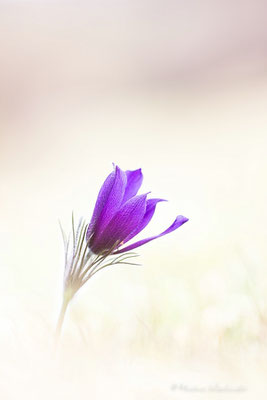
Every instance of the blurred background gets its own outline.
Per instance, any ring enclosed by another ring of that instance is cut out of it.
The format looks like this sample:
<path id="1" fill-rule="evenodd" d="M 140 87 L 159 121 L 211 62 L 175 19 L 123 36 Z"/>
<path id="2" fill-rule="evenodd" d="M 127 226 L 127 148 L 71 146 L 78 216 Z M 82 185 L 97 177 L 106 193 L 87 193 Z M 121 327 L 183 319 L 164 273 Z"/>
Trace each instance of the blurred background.
<path id="1" fill-rule="evenodd" d="M 0 169 L 1 182 L 0 321 L 0 394 L 2 399 L 89 399 L 196 399 L 205 395 L 205 399 L 234 398 L 253 399 L 265 392 L 267 313 L 266 241 L 267 225 L 266 201 L 267 53 L 266 0 L 147 1 L 2 0 L 0 4 Z M 142 168 L 145 177 L 143 190 L 170 201 L 159 205 L 153 221 L 141 237 L 160 232 L 170 225 L 179 213 L 191 220 L 174 233 L 139 249 L 141 267 L 119 266 L 96 275 L 78 295 L 71 305 L 65 322 L 60 349 L 53 356 L 53 335 L 61 301 L 64 257 L 58 219 L 68 231 L 71 226 L 71 213 L 90 218 L 99 188 L 112 167 L 112 161 L 124 169 Z"/>

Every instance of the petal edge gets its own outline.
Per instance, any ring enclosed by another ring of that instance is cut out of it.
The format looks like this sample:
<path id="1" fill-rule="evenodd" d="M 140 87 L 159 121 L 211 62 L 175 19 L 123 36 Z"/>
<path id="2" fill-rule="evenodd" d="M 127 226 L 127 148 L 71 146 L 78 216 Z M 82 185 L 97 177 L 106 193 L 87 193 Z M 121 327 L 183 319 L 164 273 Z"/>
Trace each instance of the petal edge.
<path id="1" fill-rule="evenodd" d="M 153 240 L 163 236 L 177 229 L 189 220 L 189 219 L 179 214 L 171 226 L 161 233 L 157 235 L 144 239 L 143 239 L 128 246 L 124 248 L 120 249 L 113 253 L 113 254 L 117 254 L 125 252 L 134 249 L 143 245 Z"/>

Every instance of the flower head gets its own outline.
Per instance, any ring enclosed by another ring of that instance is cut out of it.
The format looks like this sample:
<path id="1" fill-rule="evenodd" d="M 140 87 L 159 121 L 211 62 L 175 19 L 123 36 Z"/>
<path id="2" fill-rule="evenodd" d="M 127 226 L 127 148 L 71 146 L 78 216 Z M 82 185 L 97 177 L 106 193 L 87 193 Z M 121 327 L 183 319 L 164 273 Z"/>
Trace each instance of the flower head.
<path id="1" fill-rule="evenodd" d="M 161 233 L 124 246 L 147 226 L 153 217 L 157 203 L 165 200 L 158 198 L 147 199 L 148 194 L 137 194 L 142 184 L 143 178 L 141 169 L 130 171 L 123 171 L 116 165 L 113 171 L 106 179 L 99 192 L 91 220 L 89 225 L 82 217 L 76 227 L 74 220 L 74 215 L 72 215 L 72 233 L 67 237 L 62 229 L 65 252 L 64 285 L 64 291 L 62 307 L 58 322 L 56 338 L 59 338 L 66 309 L 70 301 L 82 286 L 94 275 L 101 270 L 111 266 L 124 264 L 131 265 L 139 265 L 132 262 L 132 258 L 138 256 L 130 251 L 150 241 L 165 235 L 175 230 L 189 220 L 185 217 L 179 215 L 170 227 Z"/>
<path id="2" fill-rule="evenodd" d="M 143 245 L 148 242 L 157 238 L 165 235 L 175 230 L 189 220 L 185 216 L 179 215 L 170 227 L 160 234 L 144 239 L 126 246 L 124 245 L 142 231 L 148 225 L 152 218 L 157 204 L 165 200 L 157 198 L 147 199 L 148 194 L 137 194 L 142 184 L 143 178 L 141 169 L 130 171 L 123 171 L 116 165 L 113 172 L 108 176 L 100 189 L 91 220 L 86 235 L 86 240 L 91 251 L 95 254 L 116 254 L 126 252 Z"/>

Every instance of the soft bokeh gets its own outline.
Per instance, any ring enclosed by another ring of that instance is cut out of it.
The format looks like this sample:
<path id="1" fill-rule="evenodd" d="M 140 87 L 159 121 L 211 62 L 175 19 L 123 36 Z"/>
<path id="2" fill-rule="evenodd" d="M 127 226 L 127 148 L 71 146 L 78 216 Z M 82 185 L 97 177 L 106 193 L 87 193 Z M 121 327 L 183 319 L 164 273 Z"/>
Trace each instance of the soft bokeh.
<path id="1" fill-rule="evenodd" d="M 17 1 L 0 1 L 0 107 L 1 244 L 0 259 L 1 274 L 0 287 L 0 399 L 8 399 L 158 399 L 233 398 L 252 399 L 263 396 L 266 371 L 267 293 L 266 261 L 267 217 L 266 209 L 267 47 L 266 2 L 258 0 L 156 1 Z M 144 190 L 170 201 L 159 205 L 155 219 L 146 230 L 147 234 L 158 233 L 170 224 L 178 213 L 189 217 L 190 221 L 172 234 L 139 249 L 142 267 L 117 266 L 94 277 L 71 304 L 64 326 L 61 344 L 56 357 L 53 353 L 53 336 L 62 294 L 63 253 L 58 220 L 69 230 L 72 209 L 77 217 L 91 215 L 99 187 L 112 167 L 112 161 L 124 169 L 142 168 L 145 177 Z"/>

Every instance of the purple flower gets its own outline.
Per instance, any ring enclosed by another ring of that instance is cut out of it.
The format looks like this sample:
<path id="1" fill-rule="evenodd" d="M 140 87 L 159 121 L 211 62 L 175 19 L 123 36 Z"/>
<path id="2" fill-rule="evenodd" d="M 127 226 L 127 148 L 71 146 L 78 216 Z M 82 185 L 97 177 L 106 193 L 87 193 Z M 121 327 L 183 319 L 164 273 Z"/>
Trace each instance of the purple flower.
<path id="1" fill-rule="evenodd" d="M 123 171 L 116 165 L 114 170 L 106 179 L 100 190 L 91 220 L 89 225 L 83 217 L 75 225 L 74 216 L 72 214 L 72 230 L 71 235 L 66 236 L 62 228 L 65 254 L 64 285 L 63 301 L 56 330 L 56 343 L 59 339 L 67 307 L 71 300 L 81 287 L 99 271 L 111 266 L 124 264 L 131 265 L 140 265 L 132 262 L 132 258 L 138 256 L 129 251 L 175 230 L 189 220 L 186 217 L 179 215 L 170 227 L 161 233 L 124 246 L 147 226 L 153 217 L 157 203 L 165 200 L 158 198 L 147 199 L 147 194 L 137 195 L 143 180 L 141 169 L 133 171 Z"/>
<path id="2" fill-rule="evenodd" d="M 147 194 L 136 195 L 142 185 L 143 177 L 141 169 L 130 171 L 123 171 L 116 165 L 114 170 L 106 179 L 99 192 L 92 217 L 86 235 L 86 240 L 91 251 L 96 254 L 116 254 L 125 252 L 141 246 L 150 241 L 167 234 L 175 230 L 189 220 L 185 216 L 179 215 L 168 229 L 157 235 L 133 243 L 124 247 L 124 244 L 131 240 L 147 226 L 153 217 L 157 203 L 161 202 L 166 200 L 157 198 L 147 199 Z"/>

